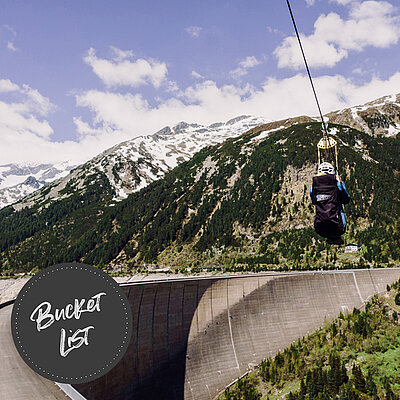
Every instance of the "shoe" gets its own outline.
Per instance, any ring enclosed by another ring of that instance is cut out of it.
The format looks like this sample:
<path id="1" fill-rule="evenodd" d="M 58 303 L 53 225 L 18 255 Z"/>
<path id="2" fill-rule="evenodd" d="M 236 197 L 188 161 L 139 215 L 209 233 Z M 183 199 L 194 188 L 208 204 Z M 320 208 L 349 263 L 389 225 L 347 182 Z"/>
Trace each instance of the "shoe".
<path id="1" fill-rule="evenodd" d="M 343 245 L 344 243 L 344 242 L 341 236 L 337 237 L 332 237 L 327 239 L 327 243 L 329 244 L 338 245 Z"/>

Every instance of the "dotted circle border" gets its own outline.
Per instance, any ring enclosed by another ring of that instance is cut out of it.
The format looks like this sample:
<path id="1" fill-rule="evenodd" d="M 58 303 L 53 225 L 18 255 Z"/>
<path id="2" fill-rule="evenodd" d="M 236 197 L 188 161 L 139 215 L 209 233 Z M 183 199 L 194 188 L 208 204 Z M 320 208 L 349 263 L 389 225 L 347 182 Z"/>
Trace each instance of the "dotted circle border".
<path id="1" fill-rule="evenodd" d="M 14 338 L 14 342 L 21 355 L 26 363 L 30 364 L 31 368 L 34 366 L 44 374 L 49 379 L 55 378 L 57 379 L 68 380 L 68 383 L 83 383 L 82 379 L 88 379 L 92 380 L 96 378 L 96 375 L 101 374 L 98 378 L 106 373 L 118 363 L 117 357 L 123 357 L 120 354 L 125 345 L 129 345 L 126 339 L 130 340 L 130 334 L 128 338 L 129 326 L 132 326 L 127 309 L 127 305 L 121 295 L 119 286 L 116 281 L 104 272 L 94 267 L 83 264 L 60 264 L 46 268 L 30 279 L 25 285 L 18 295 L 14 305 L 12 316 L 14 324 L 14 328 L 16 333 L 16 338 Z M 22 301 L 25 295 L 34 284 L 45 276 L 60 270 L 64 270 L 65 269 L 84 270 L 99 276 L 107 281 L 107 282 L 119 297 L 124 309 L 125 317 L 125 331 L 122 343 L 119 347 L 117 352 L 113 358 L 103 367 L 94 372 L 78 377 L 74 377 L 60 376 L 52 373 L 38 366 L 28 355 L 22 346 L 18 332 L 18 315 Z M 71 380 L 79 380 L 79 382 L 74 382 Z M 17 338 L 18 346 L 15 341 Z"/>

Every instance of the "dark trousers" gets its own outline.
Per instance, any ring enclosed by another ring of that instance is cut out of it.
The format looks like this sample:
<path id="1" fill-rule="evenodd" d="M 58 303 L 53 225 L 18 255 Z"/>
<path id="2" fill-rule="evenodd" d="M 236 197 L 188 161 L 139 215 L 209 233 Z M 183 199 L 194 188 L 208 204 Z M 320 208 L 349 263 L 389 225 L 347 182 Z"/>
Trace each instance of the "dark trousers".
<path id="1" fill-rule="evenodd" d="M 338 237 L 345 233 L 346 227 L 342 224 L 344 223 L 339 223 L 336 221 L 326 221 L 318 223 L 317 224 L 314 220 L 314 227 L 316 232 L 321 236 L 327 238 L 333 238 Z"/>

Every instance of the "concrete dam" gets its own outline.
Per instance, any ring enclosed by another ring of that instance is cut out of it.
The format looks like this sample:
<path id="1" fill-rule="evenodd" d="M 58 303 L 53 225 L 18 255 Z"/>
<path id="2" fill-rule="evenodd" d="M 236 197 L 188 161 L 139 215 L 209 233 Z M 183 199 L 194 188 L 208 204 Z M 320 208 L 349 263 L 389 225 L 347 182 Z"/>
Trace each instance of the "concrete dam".
<path id="1" fill-rule="evenodd" d="M 272 356 L 295 341 L 323 325 L 325 318 L 332 319 L 340 313 L 351 312 L 354 307 L 361 307 L 373 294 L 386 291 L 386 285 L 400 279 L 400 269 L 372 269 L 316 272 L 270 273 L 227 277 L 194 278 L 126 284 L 124 288 L 131 306 L 133 318 L 133 330 L 130 345 L 122 360 L 106 375 L 94 381 L 73 386 L 88 400 L 111 399 L 214 399 L 226 386 L 267 357 Z"/>

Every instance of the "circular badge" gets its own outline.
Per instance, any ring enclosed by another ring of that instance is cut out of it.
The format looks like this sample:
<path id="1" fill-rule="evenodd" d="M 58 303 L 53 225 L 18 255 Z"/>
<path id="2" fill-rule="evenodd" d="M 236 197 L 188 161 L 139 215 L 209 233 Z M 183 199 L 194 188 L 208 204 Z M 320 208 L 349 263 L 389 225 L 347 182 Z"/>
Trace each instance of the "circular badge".
<path id="1" fill-rule="evenodd" d="M 132 318 L 130 306 L 126 296 L 115 280 L 101 270 L 84 264 L 69 263 L 56 265 L 42 270 L 28 281 L 18 295 L 13 308 L 11 323 L 12 333 L 15 345 L 22 358 L 35 372 L 53 381 L 70 384 L 87 382 L 98 378 L 106 373 L 117 364 L 124 354 L 129 344 L 132 327 Z"/>

